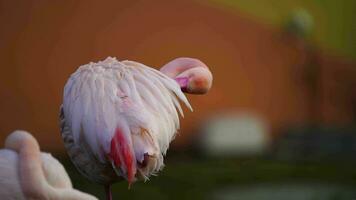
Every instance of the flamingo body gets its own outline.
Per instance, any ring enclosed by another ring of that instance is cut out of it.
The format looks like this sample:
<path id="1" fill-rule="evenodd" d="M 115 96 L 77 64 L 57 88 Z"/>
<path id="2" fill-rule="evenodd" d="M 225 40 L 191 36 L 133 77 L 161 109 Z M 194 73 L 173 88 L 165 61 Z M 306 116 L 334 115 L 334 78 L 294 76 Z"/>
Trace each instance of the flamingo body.
<path id="1" fill-rule="evenodd" d="M 127 180 L 130 184 L 138 179 L 148 180 L 149 176 L 156 173 L 163 168 L 163 156 L 166 152 L 179 127 L 178 111 L 183 115 L 179 100 L 185 103 L 187 107 L 191 109 L 190 105 L 177 82 L 159 71 L 133 61 L 118 61 L 114 58 L 109 57 L 104 61 L 81 66 L 69 79 L 64 90 L 64 99 L 60 116 L 62 137 L 69 155 L 78 170 L 89 179 L 100 184 L 109 185 L 123 178 Z"/>

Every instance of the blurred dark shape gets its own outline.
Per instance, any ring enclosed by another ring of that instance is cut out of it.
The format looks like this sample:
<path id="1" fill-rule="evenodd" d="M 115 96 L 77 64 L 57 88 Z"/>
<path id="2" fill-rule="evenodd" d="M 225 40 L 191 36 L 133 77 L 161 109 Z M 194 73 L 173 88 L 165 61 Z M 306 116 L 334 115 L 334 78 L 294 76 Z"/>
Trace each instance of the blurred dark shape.
<path id="1" fill-rule="evenodd" d="M 284 31 L 286 42 L 293 46 L 298 53 L 299 57 L 294 64 L 292 69 L 294 70 L 296 83 L 305 91 L 307 103 L 306 107 L 307 111 L 307 124 L 315 124 L 319 123 L 321 118 L 320 113 L 320 103 L 323 97 L 320 91 L 323 89 L 322 78 L 322 73 L 323 67 L 321 64 L 321 58 L 319 54 L 318 50 L 313 43 L 311 36 L 313 30 L 314 22 L 313 18 L 307 10 L 300 8 L 295 10 L 291 13 L 284 26 L 285 30 Z"/>
<path id="2" fill-rule="evenodd" d="M 356 163 L 356 126 L 342 127 L 325 127 L 312 126 L 308 127 L 291 127 L 274 140 L 271 153 L 273 157 L 282 160 L 297 162 L 299 161 L 318 162 L 335 162 Z"/>
<path id="3" fill-rule="evenodd" d="M 286 31 L 290 34 L 300 38 L 307 38 L 312 32 L 314 28 L 314 20 L 312 16 L 307 10 L 300 8 L 291 13 L 291 14 L 287 20 L 285 27 Z"/>

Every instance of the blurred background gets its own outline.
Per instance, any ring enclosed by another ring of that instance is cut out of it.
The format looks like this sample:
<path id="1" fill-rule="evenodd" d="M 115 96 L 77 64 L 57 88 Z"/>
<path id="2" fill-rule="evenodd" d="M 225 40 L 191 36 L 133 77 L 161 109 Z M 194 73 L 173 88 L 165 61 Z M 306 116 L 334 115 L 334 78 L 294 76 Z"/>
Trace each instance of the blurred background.
<path id="1" fill-rule="evenodd" d="M 114 56 L 121 60 L 135 60 L 158 69 L 172 59 L 183 56 L 199 58 L 209 66 L 215 76 L 212 91 L 206 96 L 188 96 L 194 109 L 192 114 L 186 108 L 180 131 L 168 153 L 165 169 L 156 177 L 145 183 L 135 183 L 129 191 L 125 182 L 114 185 L 114 197 L 120 199 L 280 199 L 356 199 L 356 26 L 356 0 L 262 0 L 258 1 L 236 0 L 146 1 L 142 0 L 96 1 L 14 1 L 0 0 L 0 100 L 0 143 L 13 129 L 24 129 L 31 132 L 38 140 L 43 150 L 51 152 L 64 164 L 76 188 L 103 198 L 103 188 L 84 179 L 75 169 L 68 159 L 60 136 L 58 124 L 58 113 L 64 85 L 69 77 L 80 65 Z"/>

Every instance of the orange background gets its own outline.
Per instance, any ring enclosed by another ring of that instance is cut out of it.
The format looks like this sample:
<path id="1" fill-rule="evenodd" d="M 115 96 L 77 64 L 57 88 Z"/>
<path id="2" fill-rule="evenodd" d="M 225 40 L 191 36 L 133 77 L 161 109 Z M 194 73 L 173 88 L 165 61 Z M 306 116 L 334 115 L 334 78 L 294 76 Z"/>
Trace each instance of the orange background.
<path id="1" fill-rule="evenodd" d="M 221 111 L 250 112 L 255 113 L 265 119 L 270 125 L 272 134 L 277 134 L 280 128 L 290 124 L 307 123 L 312 120 L 322 123 L 346 124 L 356 119 L 352 112 L 352 108 L 355 97 L 355 63 L 330 55 L 325 55 L 322 50 L 315 50 L 312 56 L 322 68 L 318 85 L 317 107 L 312 109 L 308 91 L 300 77 L 301 70 L 299 66 L 305 62 L 306 53 L 297 40 L 284 35 L 281 30 L 263 24 L 246 17 L 197 1 L 165 1 L 161 0 L 154 3 L 150 1 L 112 1 L 103 3 L 99 1 L 26 1 L 19 4 L 15 1 L 1 1 L 0 12 L 0 57 L 1 63 L 0 86 L 0 138 L 1 142 L 13 129 L 24 129 L 33 133 L 45 150 L 64 151 L 60 137 L 58 125 L 58 112 L 62 99 L 63 87 L 69 75 L 75 71 L 77 67 L 88 62 L 102 60 L 109 56 L 114 56 L 121 60 L 127 59 L 138 61 L 156 68 L 177 57 L 185 56 L 199 58 L 211 68 L 214 76 L 214 83 L 211 92 L 205 96 L 188 96 L 195 110 L 192 114 L 186 110 L 186 116 L 182 121 L 182 131 L 175 144 L 183 144 L 206 117 Z"/>

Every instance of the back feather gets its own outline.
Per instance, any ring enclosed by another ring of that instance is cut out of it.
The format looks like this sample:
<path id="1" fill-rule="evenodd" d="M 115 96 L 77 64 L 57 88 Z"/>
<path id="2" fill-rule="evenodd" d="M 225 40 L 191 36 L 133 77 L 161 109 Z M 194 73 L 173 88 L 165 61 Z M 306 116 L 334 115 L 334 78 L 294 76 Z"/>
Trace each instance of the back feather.
<path id="1" fill-rule="evenodd" d="M 177 109 L 183 117 L 183 113 L 179 101 L 180 99 L 191 111 L 192 109 L 187 99 L 176 82 L 162 73 L 154 69 L 133 61 L 124 61 L 120 62 L 113 58 L 109 57 L 105 60 L 97 63 L 91 63 L 81 66 L 69 79 L 64 89 L 64 96 L 63 111 L 74 138 L 74 142 L 78 144 L 83 140 L 87 143 L 92 153 L 102 162 L 107 162 L 107 156 L 110 152 L 111 142 L 118 127 L 128 131 L 124 131 L 125 136 L 131 140 L 132 135 L 140 133 L 143 129 L 147 131 L 154 142 L 156 147 L 160 153 L 165 154 L 169 146 L 170 141 L 173 139 L 179 127 L 179 119 Z"/>

